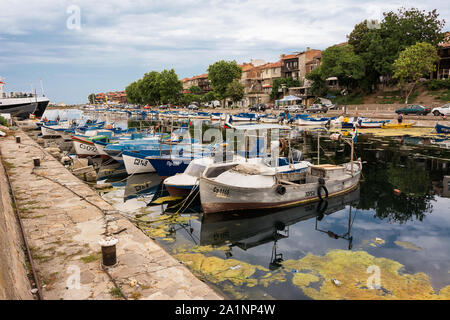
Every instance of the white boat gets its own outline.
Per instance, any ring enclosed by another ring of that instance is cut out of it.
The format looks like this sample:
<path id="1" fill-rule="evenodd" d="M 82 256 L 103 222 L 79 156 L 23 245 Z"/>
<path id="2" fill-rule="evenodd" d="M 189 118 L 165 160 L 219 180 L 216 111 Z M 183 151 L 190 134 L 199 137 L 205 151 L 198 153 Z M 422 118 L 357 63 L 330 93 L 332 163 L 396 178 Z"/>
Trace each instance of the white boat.
<path id="1" fill-rule="evenodd" d="M 313 125 L 318 125 L 320 126 L 325 125 L 331 120 L 328 118 L 298 118 L 297 120 L 297 124 L 300 125 L 304 125 L 309 126 Z"/>
<path id="2" fill-rule="evenodd" d="M 137 155 L 133 155 L 132 152 L 123 152 L 122 155 L 122 159 L 124 163 L 127 173 L 127 174 L 133 174 L 148 173 L 157 172 L 151 164 L 150 161 Z"/>
<path id="3" fill-rule="evenodd" d="M 313 166 L 294 172 L 285 173 L 265 167 L 253 165 L 245 165 L 237 162 L 211 165 L 205 170 L 200 179 L 200 199 L 204 214 L 220 212 L 251 210 L 265 210 L 289 207 L 343 194 L 356 188 L 359 183 L 362 166 L 360 160 L 340 165 L 323 165 Z"/>
<path id="4" fill-rule="evenodd" d="M 56 137 L 61 136 L 64 134 L 64 130 L 67 130 L 69 127 L 69 122 L 67 121 L 63 121 L 56 125 L 49 125 L 51 126 L 46 125 L 42 125 L 41 128 L 41 133 L 42 137 Z"/>
<path id="5" fill-rule="evenodd" d="M 94 157 L 100 155 L 96 147 L 93 142 L 85 141 L 83 139 L 75 137 L 72 137 L 74 149 L 78 157 L 87 157 L 89 156 Z"/>
<path id="6" fill-rule="evenodd" d="M 226 114 L 222 113 L 211 113 L 210 118 L 213 121 L 218 121 L 222 120 L 222 121 L 226 120 L 227 116 Z"/>
<path id="7" fill-rule="evenodd" d="M 179 173 L 173 176 L 166 178 L 163 183 L 167 190 L 171 196 L 179 197 L 179 196 L 183 197 L 188 196 L 190 192 L 194 189 L 198 189 L 198 184 L 200 177 L 206 168 L 216 162 L 214 157 L 204 157 L 200 158 L 193 159 L 183 173 Z M 260 163 L 265 160 L 262 158 L 247 158 L 237 155 L 233 155 L 233 161 L 244 163 Z"/>

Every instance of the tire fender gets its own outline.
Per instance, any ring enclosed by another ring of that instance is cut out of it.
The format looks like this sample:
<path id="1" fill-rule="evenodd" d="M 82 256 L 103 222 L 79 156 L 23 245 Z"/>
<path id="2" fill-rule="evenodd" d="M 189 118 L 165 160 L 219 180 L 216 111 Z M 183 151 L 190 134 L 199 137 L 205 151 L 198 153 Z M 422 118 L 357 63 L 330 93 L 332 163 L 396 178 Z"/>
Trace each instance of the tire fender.
<path id="1" fill-rule="evenodd" d="M 328 191 L 325 185 L 320 185 L 318 188 L 317 193 L 320 200 L 327 199 L 329 194 L 328 195 Z M 322 192 L 325 192 L 325 196 L 322 195 Z"/>

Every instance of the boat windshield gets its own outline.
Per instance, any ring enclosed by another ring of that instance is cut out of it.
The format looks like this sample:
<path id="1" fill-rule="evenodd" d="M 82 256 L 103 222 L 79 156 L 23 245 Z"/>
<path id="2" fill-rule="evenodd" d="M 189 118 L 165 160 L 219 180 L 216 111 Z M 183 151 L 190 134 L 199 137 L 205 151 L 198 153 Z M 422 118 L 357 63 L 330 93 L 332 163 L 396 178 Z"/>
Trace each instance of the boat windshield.
<path id="1" fill-rule="evenodd" d="M 191 176 L 198 177 L 200 177 L 204 171 L 206 167 L 206 166 L 199 164 L 198 164 L 191 162 L 187 168 L 186 167 L 185 173 Z"/>

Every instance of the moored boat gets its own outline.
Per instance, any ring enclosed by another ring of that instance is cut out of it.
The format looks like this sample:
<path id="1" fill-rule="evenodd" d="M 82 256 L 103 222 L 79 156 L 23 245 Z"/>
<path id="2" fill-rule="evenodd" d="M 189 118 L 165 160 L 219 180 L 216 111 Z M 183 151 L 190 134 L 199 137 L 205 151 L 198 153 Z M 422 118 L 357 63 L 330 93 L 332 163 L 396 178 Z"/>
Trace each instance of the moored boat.
<path id="1" fill-rule="evenodd" d="M 297 172 L 284 173 L 259 166 L 249 166 L 237 162 L 211 165 L 205 170 L 200 179 L 200 197 L 203 210 L 205 214 L 229 211 L 256 210 L 274 209 L 288 207 L 319 200 L 325 197 L 331 197 L 346 193 L 356 188 L 359 183 L 362 165 L 359 160 L 341 165 L 312 165 Z"/>
<path id="2" fill-rule="evenodd" d="M 445 126 L 438 123 L 437 123 L 435 127 L 437 133 L 446 134 L 450 134 L 450 126 Z"/>
<path id="3" fill-rule="evenodd" d="M 383 129 L 397 129 L 410 128 L 415 124 L 413 123 L 385 123 L 380 127 Z"/>

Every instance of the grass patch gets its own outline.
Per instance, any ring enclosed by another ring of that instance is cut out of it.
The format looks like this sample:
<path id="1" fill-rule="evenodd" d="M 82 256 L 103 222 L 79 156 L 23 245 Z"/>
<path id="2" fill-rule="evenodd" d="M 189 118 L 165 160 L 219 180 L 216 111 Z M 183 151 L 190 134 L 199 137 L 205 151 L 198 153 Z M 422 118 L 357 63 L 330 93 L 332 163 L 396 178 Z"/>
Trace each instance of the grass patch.
<path id="1" fill-rule="evenodd" d="M 445 103 L 450 101 L 450 89 L 443 89 L 445 90 L 441 90 L 433 92 L 431 94 L 435 99 Z"/>
<path id="2" fill-rule="evenodd" d="M 100 259 L 101 257 L 101 253 L 97 252 L 98 253 L 94 253 L 90 255 L 83 257 L 81 259 L 84 263 L 88 263 L 96 261 Z"/>
<path id="3" fill-rule="evenodd" d="M 111 297 L 112 296 L 116 298 L 121 298 L 123 297 L 123 293 L 122 293 L 120 288 L 116 287 L 115 287 L 110 290 Z"/>

